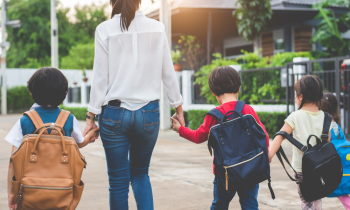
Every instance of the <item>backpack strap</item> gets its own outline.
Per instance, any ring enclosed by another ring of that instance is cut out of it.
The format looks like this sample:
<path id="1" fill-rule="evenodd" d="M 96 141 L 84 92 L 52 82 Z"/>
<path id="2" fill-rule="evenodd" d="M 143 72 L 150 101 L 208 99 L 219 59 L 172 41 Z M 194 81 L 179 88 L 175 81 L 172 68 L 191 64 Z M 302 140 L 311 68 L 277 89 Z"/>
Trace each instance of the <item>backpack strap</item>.
<path id="1" fill-rule="evenodd" d="M 234 110 L 235 111 L 239 113 L 242 113 L 242 111 L 245 105 L 245 102 L 243 101 L 237 101 L 237 103 Z"/>
<path id="2" fill-rule="evenodd" d="M 303 152 L 306 152 L 308 148 L 306 148 L 308 147 L 302 144 L 291 136 L 291 135 L 286 132 L 282 131 L 278 131 L 280 132 L 277 132 L 274 138 L 278 135 L 280 135 L 284 137 L 293 145 Z"/>
<path id="3" fill-rule="evenodd" d="M 221 120 L 224 116 L 224 114 L 220 113 L 222 112 L 217 109 L 215 108 L 213 109 L 207 113 L 207 115 L 211 115 L 215 117 L 219 120 Z"/>
<path id="4" fill-rule="evenodd" d="M 59 129 L 63 134 L 64 136 L 65 134 L 64 130 L 63 128 L 65 124 L 68 119 L 69 115 L 70 117 L 70 112 L 68 111 L 66 111 L 62 109 L 55 123 L 55 127 L 59 128 Z"/>
<path id="5" fill-rule="evenodd" d="M 329 128 L 330 128 L 332 120 L 332 117 L 326 112 L 324 112 L 324 124 L 322 133 L 321 138 L 321 140 L 326 142 L 327 141 L 328 141 Z"/>
<path id="6" fill-rule="evenodd" d="M 277 132 L 274 138 L 278 135 L 280 135 L 286 138 L 292 145 L 296 147 L 303 152 L 306 152 L 308 149 L 308 147 L 302 144 L 291 136 L 291 135 L 286 132 L 282 131 L 278 131 L 280 132 Z M 282 147 L 282 145 L 276 153 L 277 156 L 287 174 L 291 180 L 297 182 L 297 180 L 295 179 L 290 175 L 285 167 L 283 160 L 283 158 L 286 162 L 292 169 L 295 173 L 296 175 L 297 173 L 293 167 L 292 167 L 290 162 L 289 162 L 288 158 L 285 153 Z"/>
<path id="7" fill-rule="evenodd" d="M 42 129 L 42 128 L 46 126 L 45 125 L 40 116 L 34 109 L 29 111 L 28 111 L 23 114 L 27 116 L 30 118 L 34 125 L 36 129 L 35 133 L 36 133 Z M 46 134 L 49 132 L 45 131 L 44 134 Z"/>

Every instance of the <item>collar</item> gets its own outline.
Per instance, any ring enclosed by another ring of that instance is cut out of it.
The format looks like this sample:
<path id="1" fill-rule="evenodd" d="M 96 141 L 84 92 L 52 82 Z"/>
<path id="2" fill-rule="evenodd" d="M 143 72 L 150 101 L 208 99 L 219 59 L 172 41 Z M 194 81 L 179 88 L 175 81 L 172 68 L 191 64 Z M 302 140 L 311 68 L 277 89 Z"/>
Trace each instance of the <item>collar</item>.
<path id="1" fill-rule="evenodd" d="M 43 107 L 42 106 L 36 103 L 34 103 L 30 109 L 30 111 L 35 109 L 39 107 Z M 52 107 L 50 106 L 49 106 L 47 107 Z"/>
<path id="2" fill-rule="evenodd" d="M 135 16 L 135 18 L 138 17 L 146 16 L 140 11 L 136 11 Z M 120 18 L 121 16 L 121 14 L 117 14 L 112 17 L 114 18 Z"/>

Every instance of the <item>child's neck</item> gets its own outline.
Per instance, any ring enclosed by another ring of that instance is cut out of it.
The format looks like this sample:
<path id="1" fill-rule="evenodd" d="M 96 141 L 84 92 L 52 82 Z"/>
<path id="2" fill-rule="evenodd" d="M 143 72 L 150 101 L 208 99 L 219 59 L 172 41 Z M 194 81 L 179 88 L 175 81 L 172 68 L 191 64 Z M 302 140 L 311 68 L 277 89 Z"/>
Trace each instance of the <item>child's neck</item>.
<path id="1" fill-rule="evenodd" d="M 226 93 L 224 94 L 223 94 L 219 96 L 216 97 L 218 102 L 221 104 L 227 103 L 228 102 L 237 101 L 238 99 L 238 93 Z"/>
<path id="2" fill-rule="evenodd" d="M 315 112 L 315 113 L 319 112 L 319 108 L 317 107 L 315 103 L 305 103 L 302 107 L 301 109 L 307 111 L 311 112 Z"/>

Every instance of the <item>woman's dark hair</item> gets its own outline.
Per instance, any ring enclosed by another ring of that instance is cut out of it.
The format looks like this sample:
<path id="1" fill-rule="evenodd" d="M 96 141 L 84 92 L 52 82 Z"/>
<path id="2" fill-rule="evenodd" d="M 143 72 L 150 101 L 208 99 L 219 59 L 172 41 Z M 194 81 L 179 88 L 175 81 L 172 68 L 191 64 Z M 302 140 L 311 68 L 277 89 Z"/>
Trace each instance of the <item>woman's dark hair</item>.
<path id="1" fill-rule="evenodd" d="M 311 75 L 306 75 L 297 81 L 294 87 L 297 96 L 303 95 L 303 99 L 299 108 L 300 110 L 304 104 L 309 102 L 314 103 L 318 106 L 319 106 L 320 102 L 323 97 L 323 86 L 322 82 L 317 76 Z"/>
<path id="2" fill-rule="evenodd" d="M 113 8 L 111 18 L 113 18 L 113 16 L 117 14 L 121 14 L 121 20 L 120 24 L 122 31 L 126 30 L 127 31 L 132 21 L 135 17 L 136 10 L 140 4 L 141 2 L 141 0 L 110 0 L 111 5 L 112 3 Z"/>
<path id="3" fill-rule="evenodd" d="M 38 104 L 45 107 L 49 106 L 56 107 L 62 103 L 66 97 L 68 90 L 68 82 L 66 78 L 62 73 L 62 72 L 55 68 L 49 67 L 45 67 L 36 71 L 33 75 L 29 80 L 27 84 L 27 89 L 31 92 L 33 100 Z"/>
<path id="4" fill-rule="evenodd" d="M 337 98 L 333 94 L 329 93 L 325 93 L 324 96 L 321 101 L 320 109 L 323 111 L 328 113 L 332 116 L 334 121 L 339 124 L 340 123 L 340 119 L 341 115 L 340 116 L 339 106 Z"/>
<path id="5" fill-rule="evenodd" d="M 233 68 L 229 66 L 223 66 L 225 67 L 220 67 L 216 68 L 210 73 L 208 81 L 209 87 L 211 91 L 211 92 L 215 93 L 215 95 L 219 96 L 225 93 L 238 93 L 241 85 L 241 79 L 239 73 Z"/>

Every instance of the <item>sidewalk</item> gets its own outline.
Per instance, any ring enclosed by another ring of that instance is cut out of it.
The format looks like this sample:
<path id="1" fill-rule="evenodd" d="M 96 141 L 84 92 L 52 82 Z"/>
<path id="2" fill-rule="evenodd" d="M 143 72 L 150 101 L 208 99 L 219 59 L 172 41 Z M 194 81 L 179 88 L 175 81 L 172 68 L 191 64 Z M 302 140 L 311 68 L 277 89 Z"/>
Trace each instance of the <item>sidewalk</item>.
<path id="1" fill-rule="evenodd" d="M 209 209 L 212 201 L 212 184 L 214 177 L 212 173 L 212 157 L 210 156 L 205 143 L 200 145 L 193 144 L 181 138 L 173 131 L 163 131 L 160 134 L 152 159 L 150 171 L 150 176 L 153 188 L 155 207 L 156 210 L 196 210 Z M 88 164 L 83 174 L 83 179 L 85 186 L 83 197 L 77 209 L 80 210 L 109 210 L 108 180 L 107 171 L 103 147 L 101 141 L 97 139 L 96 143 L 89 145 L 81 150 L 87 160 Z M 266 183 L 260 184 L 259 199 L 259 209 L 264 210 L 284 209 L 289 210 L 295 210 L 300 209 L 300 203 L 295 184 L 289 180 L 277 158 L 271 163 L 272 179 L 272 185 L 277 198 L 272 200 Z M 8 115 L 0 118 L 0 164 L 0 206 L 0 210 L 7 209 L 7 172 L 11 146 L 4 140 L 5 136 L 21 115 Z M 344 209 L 338 199 L 331 199 L 325 198 L 323 201 L 323 209 L 327 210 Z M 136 210 L 136 204 L 130 187 L 129 204 L 131 210 Z M 230 209 L 240 209 L 238 197 L 235 197 L 230 206 Z M 284 143 L 287 154 L 290 158 L 291 152 L 291 147 L 289 143 Z M 82 121 L 81 125 L 82 129 L 84 125 Z"/>

